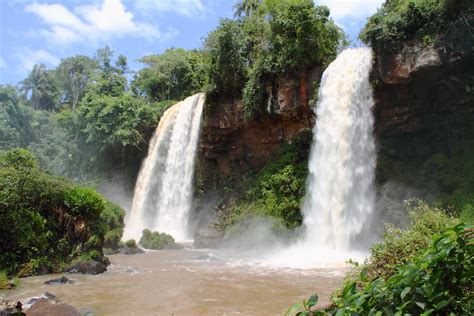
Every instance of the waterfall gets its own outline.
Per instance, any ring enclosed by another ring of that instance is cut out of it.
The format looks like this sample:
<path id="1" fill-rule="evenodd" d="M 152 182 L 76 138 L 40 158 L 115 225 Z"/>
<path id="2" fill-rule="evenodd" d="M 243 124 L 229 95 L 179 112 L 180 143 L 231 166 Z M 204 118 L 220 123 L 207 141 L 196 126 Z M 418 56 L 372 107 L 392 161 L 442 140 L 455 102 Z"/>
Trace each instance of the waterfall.
<path id="1" fill-rule="evenodd" d="M 309 174 L 307 192 L 303 206 L 304 224 L 307 229 L 307 241 L 327 245 L 336 249 L 349 249 L 353 240 L 362 232 L 373 210 L 374 200 L 373 183 L 376 158 L 373 134 L 373 120 L 372 108 L 374 103 L 369 78 L 372 62 L 372 53 L 370 48 L 358 48 L 344 50 L 323 74 L 316 112 L 317 122 L 313 130 L 314 138 L 309 161 Z"/>
<path id="2" fill-rule="evenodd" d="M 316 122 L 313 132 L 314 137 L 309 160 L 309 173 L 306 193 L 302 207 L 306 235 L 299 243 L 277 254 L 272 258 L 273 262 L 290 266 L 311 267 L 327 263 L 333 265 L 334 261 L 343 262 L 348 259 L 348 252 L 353 250 L 357 239 L 366 233 L 374 205 L 375 195 L 373 191 L 374 172 L 376 160 L 375 146 L 373 136 L 373 119 L 372 109 L 374 104 L 369 77 L 372 64 L 372 52 L 370 48 L 355 48 L 345 50 L 331 63 L 322 76 L 316 109 Z"/>
<path id="3" fill-rule="evenodd" d="M 123 240 L 133 239 L 138 240 L 141 236 L 143 229 L 147 228 L 151 230 L 168 233 L 178 240 L 183 240 L 189 238 L 188 225 L 188 216 L 191 208 L 193 189 L 193 179 L 196 153 L 199 136 L 202 112 L 205 98 L 204 94 L 196 94 L 174 105 L 164 113 L 151 140 L 147 156 L 143 163 L 136 183 L 131 213 L 127 219 Z"/>

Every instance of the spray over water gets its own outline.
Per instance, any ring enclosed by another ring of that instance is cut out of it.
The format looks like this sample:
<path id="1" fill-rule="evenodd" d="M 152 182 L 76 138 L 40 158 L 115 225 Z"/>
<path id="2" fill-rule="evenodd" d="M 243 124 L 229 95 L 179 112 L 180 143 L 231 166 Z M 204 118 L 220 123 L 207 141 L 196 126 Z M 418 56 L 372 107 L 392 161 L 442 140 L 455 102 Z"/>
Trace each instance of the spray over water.
<path id="1" fill-rule="evenodd" d="M 202 113 L 205 98 L 204 94 L 196 94 L 174 105 L 164 113 L 150 143 L 148 154 L 142 165 L 136 184 L 131 213 L 127 219 L 123 240 L 132 239 L 138 240 L 141 236 L 143 229 L 147 228 L 151 230 L 168 233 L 178 240 L 188 239 L 188 219 L 192 201 L 194 168 Z"/>
<path id="2" fill-rule="evenodd" d="M 271 260 L 277 264 L 300 267 L 313 267 L 343 263 L 351 257 L 358 257 L 357 253 L 351 252 L 367 229 L 374 206 L 375 196 L 373 190 L 374 172 L 376 156 L 373 134 L 373 120 L 372 108 L 374 104 L 369 78 L 372 62 L 372 53 L 370 48 L 356 48 L 343 51 L 329 66 L 323 74 L 316 111 L 316 124 L 313 131 L 314 138 L 309 161 L 309 173 L 307 185 L 307 191 L 302 208 L 306 233 L 304 239 L 289 249 L 275 255 Z"/>

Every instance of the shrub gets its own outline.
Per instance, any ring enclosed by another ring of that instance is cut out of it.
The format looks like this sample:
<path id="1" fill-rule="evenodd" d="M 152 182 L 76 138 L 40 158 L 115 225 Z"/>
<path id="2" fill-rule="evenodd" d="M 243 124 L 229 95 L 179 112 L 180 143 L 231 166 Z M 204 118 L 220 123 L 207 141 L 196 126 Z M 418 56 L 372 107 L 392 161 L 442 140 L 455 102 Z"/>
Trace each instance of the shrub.
<path id="1" fill-rule="evenodd" d="M 105 202 L 103 198 L 94 190 L 90 188 L 79 187 L 78 186 L 66 191 L 64 195 L 64 203 L 69 209 L 72 215 L 79 215 L 83 217 L 90 218 L 98 218 L 103 210 L 105 206 Z"/>
<path id="2" fill-rule="evenodd" d="M 231 226 L 242 219 L 252 215 L 259 217 L 270 217 L 271 221 L 276 224 L 275 228 L 280 231 L 282 226 L 290 229 L 301 225 L 302 219 L 300 208 L 300 202 L 305 193 L 305 182 L 307 174 L 307 160 L 310 140 L 309 133 L 304 133 L 294 139 L 289 143 L 281 145 L 274 155 L 274 158 L 264 167 L 260 170 L 256 177 L 250 180 L 248 186 L 249 188 L 242 199 L 238 200 L 233 207 L 227 220 L 227 225 Z"/>
<path id="3" fill-rule="evenodd" d="M 176 248 L 175 241 L 173 237 L 165 233 L 153 232 L 147 229 L 145 229 L 139 242 L 139 243 L 143 248 L 155 250 Z"/>
<path id="4" fill-rule="evenodd" d="M 104 210 L 100 214 L 101 221 L 105 224 L 104 247 L 115 249 L 119 249 L 119 243 L 123 234 L 124 224 L 125 211 L 121 207 L 116 204 L 106 201 Z"/>
<path id="5" fill-rule="evenodd" d="M 407 207 L 411 208 L 410 214 L 411 226 L 409 229 L 402 229 L 391 226 L 387 226 L 383 242 L 376 244 L 372 247 L 372 254 L 367 263 L 368 275 L 369 281 L 378 277 L 387 278 L 395 272 L 397 267 L 403 265 L 422 252 L 427 247 L 432 236 L 439 233 L 445 229 L 459 223 L 458 219 L 450 217 L 442 210 L 435 207 L 430 207 L 427 203 L 420 201 L 411 201 Z"/>
<path id="6" fill-rule="evenodd" d="M 24 149 L 20 148 L 17 148 L 6 152 L 0 156 L 0 167 L 25 168 L 37 168 L 38 165 L 36 160 L 31 153 Z"/>
<path id="7" fill-rule="evenodd" d="M 1 162 L 0 170 L 0 270 L 4 270 L 9 274 L 15 274 L 22 276 L 59 271 L 63 265 L 74 258 L 88 253 L 93 250 L 98 251 L 100 256 L 105 231 L 99 217 L 104 207 L 104 199 L 93 190 L 76 186 L 61 178 L 48 175 L 37 168 L 29 153 L 23 151 L 16 150 L 6 153 L 4 157 L 22 157 L 14 160 L 15 164 Z"/>
<path id="8" fill-rule="evenodd" d="M 379 48 L 391 50 L 396 50 L 400 48 L 402 41 L 409 40 L 415 38 L 423 40 L 425 44 L 432 42 L 433 36 L 441 31 L 449 28 L 455 20 L 459 18 L 461 12 L 469 7 L 469 1 L 459 0 L 386 0 L 377 13 L 370 17 L 360 35 L 361 39 L 365 42 L 370 44 L 375 48 Z"/>
<path id="9" fill-rule="evenodd" d="M 126 246 L 130 248 L 136 248 L 137 246 L 137 244 L 135 240 L 133 239 L 131 239 L 125 242 L 125 246 Z"/>
<path id="10" fill-rule="evenodd" d="M 474 311 L 474 275 L 472 269 L 474 262 L 474 227 L 463 224 L 458 224 L 452 228 L 448 228 L 433 237 L 429 246 L 422 254 L 414 258 L 413 261 L 398 267 L 396 272 L 387 279 L 377 278 L 371 281 L 368 280 L 368 269 L 364 267 L 359 276 L 359 280 L 345 283 L 340 296 L 333 298 L 333 305 L 327 309 L 312 311 L 314 315 L 407 315 L 471 315 Z M 304 310 L 296 315 L 308 315 L 313 305 L 306 304 Z M 288 312 L 296 312 L 300 306 L 296 306 Z"/>

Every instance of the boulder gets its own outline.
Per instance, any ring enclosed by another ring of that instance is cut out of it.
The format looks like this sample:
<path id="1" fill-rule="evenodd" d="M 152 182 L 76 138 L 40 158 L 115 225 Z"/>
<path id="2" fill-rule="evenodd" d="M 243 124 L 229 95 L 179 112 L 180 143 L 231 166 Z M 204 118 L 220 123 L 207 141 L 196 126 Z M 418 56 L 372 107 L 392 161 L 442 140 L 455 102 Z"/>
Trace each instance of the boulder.
<path id="1" fill-rule="evenodd" d="M 123 255 L 130 255 L 141 254 L 145 252 L 140 248 L 138 247 L 129 247 L 126 245 L 121 248 L 119 253 Z"/>
<path id="2" fill-rule="evenodd" d="M 15 315 L 25 315 L 22 311 L 23 306 L 21 302 L 19 301 L 0 300 L 0 316 Z"/>
<path id="3" fill-rule="evenodd" d="M 59 301 L 45 298 L 39 298 L 26 312 L 26 316 L 38 316 L 42 315 L 55 316 L 80 316 L 81 314 L 78 309 L 73 306 L 64 303 Z"/>
<path id="4" fill-rule="evenodd" d="M 56 279 L 49 280 L 44 282 L 44 285 L 49 285 L 66 284 L 72 284 L 75 282 L 71 280 L 64 276 L 63 277 Z"/>
<path id="5" fill-rule="evenodd" d="M 82 261 L 75 264 L 67 269 L 68 274 L 69 273 L 78 273 L 95 275 L 98 274 L 105 272 L 107 269 L 105 265 L 99 262 L 93 260 L 89 260 L 87 261 Z"/>

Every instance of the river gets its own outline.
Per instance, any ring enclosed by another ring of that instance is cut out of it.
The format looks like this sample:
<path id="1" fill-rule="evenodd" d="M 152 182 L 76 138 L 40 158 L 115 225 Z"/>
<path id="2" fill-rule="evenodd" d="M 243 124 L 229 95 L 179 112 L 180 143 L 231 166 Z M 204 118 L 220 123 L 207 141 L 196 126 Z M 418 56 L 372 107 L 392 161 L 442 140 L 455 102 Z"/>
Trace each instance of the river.
<path id="1" fill-rule="evenodd" d="M 61 300 L 78 308 L 85 314 L 102 315 L 283 315 L 287 308 L 314 293 L 318 293 L 322 304 L 328 303 L 330 293 L 341 285 L 344 271 L 340 269 L 307 269 L 303 270 L 274 267 L 249 259 L 233 250 L 197 250 L 187 248 L 178 250 L 149 251 L 143 254 L 129 256 L 123 255 L 108 256 L 111 262 L 107 272 L 96 276 L 73 274 L 66 275 L 76 283 L 64 285 L 43 285 L 44 281 L 62 276 L 63 275 L 45 275 L 21 279 L 21 284 L 17 289 L 7 292 L 6 298 L 13 300 L 25 300 L 49 291 Z"/>

